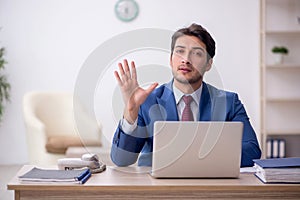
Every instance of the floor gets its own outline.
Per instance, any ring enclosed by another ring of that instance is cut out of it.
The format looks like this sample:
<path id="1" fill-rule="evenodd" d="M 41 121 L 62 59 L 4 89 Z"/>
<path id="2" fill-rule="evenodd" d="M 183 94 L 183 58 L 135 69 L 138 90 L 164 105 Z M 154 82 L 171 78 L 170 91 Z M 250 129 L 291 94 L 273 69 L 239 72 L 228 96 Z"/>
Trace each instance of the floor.
<path id="1" fill-rule="evenodd" d="M 7 184 L 19 170 L 22 166 L 23 165 L 0 165 L 0 200 L 12 200 L 14 199 L 14 195 L 13 191 L 7 190 Z"/>

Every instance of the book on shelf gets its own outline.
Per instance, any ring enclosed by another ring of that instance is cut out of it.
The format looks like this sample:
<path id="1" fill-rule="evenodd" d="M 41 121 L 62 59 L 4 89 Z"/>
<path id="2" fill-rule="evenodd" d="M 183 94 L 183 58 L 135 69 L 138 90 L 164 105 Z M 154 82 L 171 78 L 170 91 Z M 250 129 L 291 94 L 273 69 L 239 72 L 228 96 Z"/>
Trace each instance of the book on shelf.
<path id="1" fill-rule="evenodd" d="M 51 169 L 42 169 L 35 167 L 29 171 L 22 175 L 18 177 L 20 181 L 25 182 L 33 182 L 60 183 L 70 183 L 83 184 L 90 178 L 91 174 L 91 173 L 90 169 L 86 168 L 86 169 L 63 170 Z"/>
<path id="2" fill-rule="evenodd" d="M 256 169 L 256 173 L 255 174 L 262 182 L 267 183 L 300 183 L 300 157 L 294 157 L 290 158 L 283 158 L 261 159 L 257 159 L 253 160 L 255 164 L 253 165 Z"/>

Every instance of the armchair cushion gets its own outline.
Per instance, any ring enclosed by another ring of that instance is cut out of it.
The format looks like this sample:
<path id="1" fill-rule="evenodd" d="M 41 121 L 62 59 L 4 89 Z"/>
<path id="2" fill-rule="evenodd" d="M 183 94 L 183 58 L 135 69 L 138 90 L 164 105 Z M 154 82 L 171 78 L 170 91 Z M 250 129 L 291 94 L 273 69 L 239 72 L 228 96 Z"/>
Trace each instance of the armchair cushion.
<path id="1" fill-rule="evenodd" d="M 100 141 L 92 140 L 84 140 L 84 143 L 79 136 L 51 136 L 47 138 L 46 148 L 47 152 L 52 153 L 57 153 L 64 154 L 66 151 L 68 147 L 73 146 L 81 147 L 86 146 L 98 146 L 98 147 L 102 146 L 101 142 Z"/>

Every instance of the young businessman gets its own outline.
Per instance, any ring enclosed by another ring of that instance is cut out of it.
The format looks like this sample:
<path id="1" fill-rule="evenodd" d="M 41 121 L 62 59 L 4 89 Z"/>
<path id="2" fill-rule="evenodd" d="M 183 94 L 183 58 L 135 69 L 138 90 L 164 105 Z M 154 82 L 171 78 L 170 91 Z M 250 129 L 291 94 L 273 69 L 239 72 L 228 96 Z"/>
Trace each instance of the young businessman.
<path id="1" fill-rule="evenodd" d="M 115 71 L 115 76 L 121 89 L 122 94 L 125 105 L 124 114 L 118 126 L 113 139 L 111 153 L 111 158 L 114 163 L 119 166 L 127 166 L 135 163 L 138 158 L 138 166 L 152 166 L 153 125 L 155 121 L 177 121 L 181 120 L 204 121 L 241 121 L 244 125 L 242 144 L 242 151 L 241 166 L 253 166 L 253 160 L 261 157 L 261 151 L 256 136 L 243 105 L 239 99 L 237 94 L 218 89 L 204 82 L 203 79 L 204 74 L 211 69 L 215 52 L 215 41 L 202 25 L 193 24 L 186 28 L 179 29 L 172 37 L 170 63 L 172 71 L 173 79 L 169 82 L 157 88 L 158 84 L 154 83 L 146 89 L 141 88 L 138 83 L 135 63 L 131 62 L 129 67 L 127 60 L 118 64 L 119 68 L 119 72 Z"/>

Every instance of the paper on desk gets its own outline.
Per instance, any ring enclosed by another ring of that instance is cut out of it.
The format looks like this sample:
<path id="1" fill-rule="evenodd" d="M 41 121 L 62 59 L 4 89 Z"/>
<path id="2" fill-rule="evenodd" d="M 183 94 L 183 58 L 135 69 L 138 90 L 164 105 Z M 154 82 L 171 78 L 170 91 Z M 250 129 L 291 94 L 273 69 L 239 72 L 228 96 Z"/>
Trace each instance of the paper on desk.
<path id="1" fill-rule="evenodd" d="M 240 169 L 240 173 L 255 173 L 256 172 L 256 168 L 254 167 L 243 167 L 241 168 Z"/>

